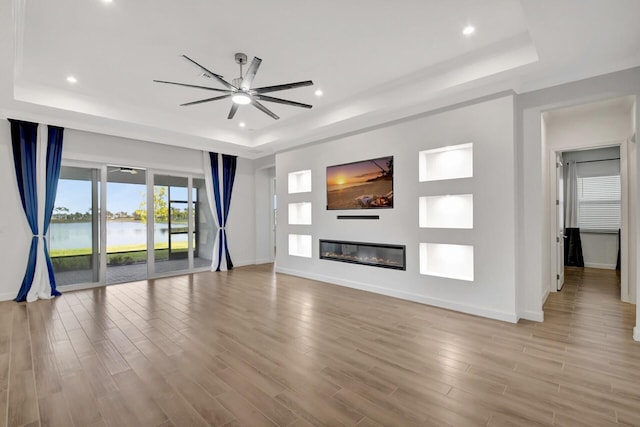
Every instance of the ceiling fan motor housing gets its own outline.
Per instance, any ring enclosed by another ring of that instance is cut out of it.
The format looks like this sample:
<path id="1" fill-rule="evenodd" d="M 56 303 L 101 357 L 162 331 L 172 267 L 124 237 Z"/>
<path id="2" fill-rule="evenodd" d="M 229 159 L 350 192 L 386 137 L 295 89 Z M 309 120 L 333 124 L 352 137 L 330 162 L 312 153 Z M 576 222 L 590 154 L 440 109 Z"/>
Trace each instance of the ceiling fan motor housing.
<path id="1" fill-rule="evenodd" d="M 243 53 L 236 53 L 235 56 L 235 60 L 237 64 L 243 65 L 247 63 L 247 55 Z"/>

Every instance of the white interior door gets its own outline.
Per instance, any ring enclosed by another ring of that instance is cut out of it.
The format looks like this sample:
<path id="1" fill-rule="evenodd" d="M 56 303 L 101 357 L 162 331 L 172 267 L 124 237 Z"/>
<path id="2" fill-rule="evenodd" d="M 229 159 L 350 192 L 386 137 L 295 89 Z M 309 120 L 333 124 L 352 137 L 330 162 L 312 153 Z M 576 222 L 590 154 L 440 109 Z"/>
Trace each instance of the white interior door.
<path id="1" fill-rule="evenodd" d="M 564 284 L 564 245 L 565 241 L 564 230 L 564 174 L 562 157 L 562 153 L 556 153 L 556 222 L 557 226 L 556 233 L 556 273 L 557 291 L 561 290 Z"/>

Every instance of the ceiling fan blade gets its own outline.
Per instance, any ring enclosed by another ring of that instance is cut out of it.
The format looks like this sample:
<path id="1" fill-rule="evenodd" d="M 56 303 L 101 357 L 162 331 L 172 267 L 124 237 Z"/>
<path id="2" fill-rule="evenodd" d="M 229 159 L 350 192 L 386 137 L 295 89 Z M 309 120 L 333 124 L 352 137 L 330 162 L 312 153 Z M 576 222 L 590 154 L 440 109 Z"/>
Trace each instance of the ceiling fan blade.
<path id="1" fill-rule="evenodd" d="M 274 119 L 277 120 L 279 119 L 279 116 L 278 116 L 259 102 L 254 98 L 252 101 L 252 105 L 253 105 L 260 110 Z"/>
<path id="2" fill-rule="evenodd" d="M 311 80 L 307 80 L 309 81 L 304 81 L 292 83 L 277 85 L 258 88 L 252 89 L 252 93 L 254 91 L 259 94 L 277 91 L 292 89 L 300 87 L 309 86 L 314 84 Z"/>
<path id="3" fill-rule="evenodd" d="M 176 82 L 157 80 L 152 80 L 155 82 L 167 84 L 196 88 L 204 89 L 212 91 L 223 92 L 227 93 L 230 90 L 214 88 L 202 86 L 197 85 L 187 84 Z"/>
<path id="4" fill-rule="evenodd" d="M 231 97 L 230 93 L 225 95 L 219 96 L 211 98 L 204 99 L 196 101 L 180 104 L 180 106 L 187 106 L 204 103 L 222 99 Z"/>
<path id="5" fill-rule="evenodd" d="M 254 98 L 264 101 L 278 103 L 286 105 L 295 106 L 309 109 L 312 108 L 312 105 L 297 102 L 269 96 L 257 94 L 252 96 L 254 96 Z"/>
<path id="6" fill-rule="evenodd" d="M 241 88 L 244 90 L 249 90 L 251 86 L 253 80 L 258 70 L 262 61 L 259 57 L 254 57 L 245 75 L 241 84 Z"/>
<path id="7" fill-rule="evenodd" d="M 239 89 L 237 88 L 236 88 L 232 85 L 224 80 L 221 75 L 214 73 L 203 66 L 192 59 L 185 55 L 181 55 L 183 57 L 204 71 L 210 76 L 215 79 L 229 89 Z"/>
<path id="8" fill-rule="evenodd" d="M 228 119 L 232 119 L 235 115 L 239 107 L 239 104 L 233 103 L 228 115 Z"/>

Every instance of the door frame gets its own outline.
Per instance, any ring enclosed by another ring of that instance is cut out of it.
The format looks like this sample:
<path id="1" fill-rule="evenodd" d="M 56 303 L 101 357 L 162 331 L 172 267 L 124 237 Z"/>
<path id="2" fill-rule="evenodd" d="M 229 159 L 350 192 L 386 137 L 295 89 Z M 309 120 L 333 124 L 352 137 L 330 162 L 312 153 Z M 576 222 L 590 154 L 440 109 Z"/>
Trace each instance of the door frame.
<path id="1" fill-rule="evenodd" d="M 564 253 L 565 237 L 564 230 L 566 227 L 564 214 L 565 206 L 564 183 L 564 160 L 561 152 L 556 151 L 556 157 L 555 161 L 556 171 L 556 249 L 556 290 L 559 291 L 563 288 L 565 279 L 564 270 Z"/>
<path id="2" fill-rule="evenodd" d="M 572 144 L 560 144 L 547 148 L 548 174 L 548 181 L 549 185 L 548 192 L 549 198 L 548 203 L 549 209 L 548 216 L 550 223 L 550 234 L 548 240 L 551 250 L 552 257 L 551 264 L 551 275 L 548 288 L 548 292 L 557 292 L 556 279 L 558 272 L 556 257 L 557 218 L 556 207 L 556 197 L 557 179 L 555 166 L 557 153 L 568 151 L 577 151 L 618 146 L 620 150 L 621 203 L 621 235 L 620 240 L 621 269 L 620 278 L 621 286 L 620 299 L 624 302 L 630 302 L 628 275 L 629 261 L 629 202 L 628 161 L 627 156 L 628 140 L 616 140 L 616 141 L 584 143 L 578 145 Z"/>
<path id="3" fill-rule="evenodd" d="M 98 273 L 98 280 L 93 282 L 87 282 L 64 285 L 57 287 L 62 291 L 67 291 L 78 290 L 102 286 L 106 284 L 106 255 L 104 255 L 106 251 L 106 228 L 104 225 L 106 222 L 106 209 L 99 208 L 99 215 L 92 218 L 92 222 L 98 221 L 98 238 L 99 242 L 97 259 L 99 264 Z M 99 207 L 106 206 L 106 185 L 107 165 L 103 163 L 99 162 L 80 160 L 72 158 L 67 159 L 63 158 L 60 166 L 69 167 L 91 169 L 99 171 L 100 176 L 96 183 L 99 183 L 98 202 Z M 92 183 L 92 191 L 96 191 L 95 190 Z M 92 209 L 94 208 L 92 201 Z"/>
<path id="4" fill-rule="evenodd" d="M 147 206 L 154 206 L 154 198 L 155 175 L 173 176 L 187 179 L 189 215 L 191 219 L 191 211 L 193 207 L 192 191 L 194 179 L 205 179 L 204 175 L 199 173 L 175 171 L 150 167 L 146 169 L 147 177 Z M 197 268 L 194 267 L 194 258 L 195 250 L 192 237 L 195 230 L 195 222 L 197 218 L 193 221 L 189 221 L 188 232 L 188 269 L 177 272 L 156 273 L 155 268 L 155 251 L 148 251 L 147 268 L 147 279 L 152 279 L 175 276 L 177 274 L 183 274 L 207 271 L 211 270 L 209 266 Z M 147 213 L 147 244 L 155 245 L 155 236 L 154 232 L 155 222 L 155 214 Z"/>

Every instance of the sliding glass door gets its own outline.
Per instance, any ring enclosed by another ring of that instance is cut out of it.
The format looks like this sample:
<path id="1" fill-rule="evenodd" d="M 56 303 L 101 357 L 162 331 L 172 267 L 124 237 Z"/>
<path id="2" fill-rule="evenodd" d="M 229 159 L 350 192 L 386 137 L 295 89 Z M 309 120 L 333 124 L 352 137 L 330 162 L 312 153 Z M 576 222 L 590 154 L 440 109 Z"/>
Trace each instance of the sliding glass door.
<path id="1" fill-rule="evenodd" d="M 210 213 L 206 192 L 204 179 L 164 174 L 153 174 L 153 192 L 154 226 L 153 230 L 154 250 L 154 266 L 151 276 L 159 275 L 191 269 L 200 269 L 211 266 L 211 254 L 213 249 L 214 229 L 213 219 Z"/>
<path id="2" fill-rule="evenodd" d="M 146 171 L 142 169 L 136 169 L 128 167 L 107 166 L 106 203 L 106 283 L 110 284 L 143 280 L 147 278 L 147 198 Z"/>
<path id="3" fill-rule="evenodd" d="M 189 269 L 189 215 L 188 178 L 164 175 L 154 175 L 154 227 L 155 273 L 164 273 Z"/>
<path id="4" fill-rule="evenodd" d="M 62 166 L 55 206 L 49 233 L 49 246 L 58 285 L 97 283 L 111 284 L 143 280 L 173 273 L 205 268 L 210 266 L 216 227 L 211 216 L 204 179 L 186 175 L 180 176 L 132 167 L 111 166 L 82 167 L 81 163 Z"/>
<path id="5" fill-rule="evenodd" d="M 210 210 L 206 191 L 205 180 L 200 178 L 192 178 L 192 196 L 193 212 L 192 216 L 193 220 L 194 228 L 192 235 L 193 236 L 194 268 L 199 268 L 210 267 L 212 262 L 212 254 L 216 228 Z"/>
<path id="6" fill-rule="evenodd" d="M 98 282 L 100 266 L 99 249 L 99 237 L 100 223 L 99 219 L 100 181 L 100 170 L 95 168 L 89 168 L 62 166 L 52 218 L 48 234 L 48 244 L 56 279 L 57 285 L 65 285 Z"/>

